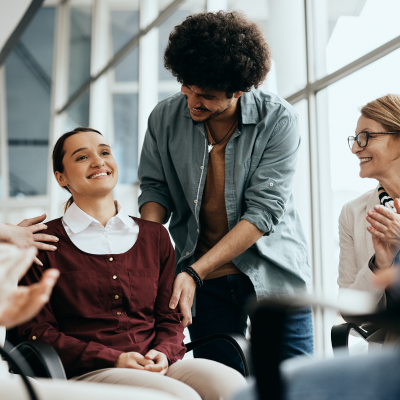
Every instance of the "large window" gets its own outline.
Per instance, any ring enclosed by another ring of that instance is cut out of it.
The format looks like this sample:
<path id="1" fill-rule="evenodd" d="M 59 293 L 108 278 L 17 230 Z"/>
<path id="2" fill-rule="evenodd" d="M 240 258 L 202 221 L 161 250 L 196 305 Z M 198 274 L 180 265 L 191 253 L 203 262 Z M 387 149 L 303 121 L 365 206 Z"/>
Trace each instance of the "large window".
<path id="1" fill-rule="evenodd" d="M 5 74 L 7 130 L 8 158 L 8 180 L 9 184 L 8 193 L 9 197 L 18 197 L 44 195 L 47 193 L 47 164 L 49 147 L 50 121 L 50 107 L 52 87 L 53 50 L 55 17 L 55 9 L 50 6 L 39 11 L 6 61 Z"/>
<path id="2" fill-rule="evenodd" d="M 232 10 L 241 11 L 254 21 L 260 24 L 264 31 L 266 39 L 272 50 L 273 60 L 271 71 L 268 77 L 264 88 L 279 94 L 284 97 L 293 93 L 305 86 L 307 81 L 306 58 L 305 24 L 304 9 L 304 0 L 253 0 L 249 1 L 237 0 L 228 0 L 228 10 Z"/>
<path id="3" fill-rule="evenodd" d="M 313 0 L 313 21 L 316 29 L 315 42 L 315 61 L 317 78 L 334 72 L 400 35 L 400 26 L 397 21 L 400 14 L 400 2 L 396 0 L 356 0 L 348 1 L 326 0 Z"/>
<path id="4" fill-rule="evenodd" d="M 79 2 L 70 7 L 69 13 L 68 70 L 67 72 L 68 78 L 67 92 L 70 97 L 86 82 L 90 79 L 91 65 L 92 7 L 83 3 L 82 6 Z M 69 130 L 79 126 L 85 127 L 89 125 L 89 110 L 90 100 L 88 92 L 67 110 L 66 126 L 65 129 Z"/>
<path id="5" fill-rule="evenodd" d="M 375 187 L 378 182 L 360 178 L 357 160 L 348 149 L 346 137 L 353 134 L 362 105 L 384 94 L 400 92 L 398 73 L 400 62 L 400 0 L 184 0 L 144 35 L 140 33 L 174 4 L 174 0 L 74 0 L 64 1 L 46 0 L 0 71 L 0 221 L 13 223 L 46 212 L 53 218 L 61 216 L 63 203 L 68 196 L 59 188 L 52 176 L 50 155 L 54 142 L 65 131 L 78 126 L 90 126 L 100 130 L 111 144 L 120 169 L 120 180 L 114 195 L 132 215 L 137 215 L 138 182 L 137 169 L 148 116 L 158 101 L 180 90 L 180 86 L 163 65 L 163 54 L 170 31 L 190 14 L 207 10 L 239 10 L 260 24 L 271 47 L 273 56 L 272 68 L 262 89 L 274 92 L 293 104 L 300 116 L 302 141 L 294 187 L 294 197 L 308 241 L 314 277 L 314 293 L 335 296 L 339 249 L 337 227 L 339 213 L 344 203 Z M 330 354 L 330 328 L 337 318 L 335 313 L 316 311 L 315 316 L 316 348 L 319 353 Z M 114 63 L 113 58 L 125 49 L 124 57 Z"/>
<path id="6" fill-rule="evenodd" d="M 119 169 L 119 182 L 123 184 L 133 184 L 137 182 L 138 153 L 138 102 L 139 80 L 139 47 L 135 47 L 110 73 L 110 81 L 112 96 L 113 112 L 112 116 L 113 120 L 113 136 L 114 146 L 113 150 Z M 120 8 L 111 8 L 110 12 L 111 40 L 111 55 L 113 56 L 119 51 L 134 37 L 140 32 L 140 22 L 139 1 L 132 1 L 129 7 L 123 6 Z"/>
<path id="7" fill-rule="evenodd" d="M 164 68 L 163 60 L 163 56 L 168 40 L 169 33 L 173 30 L 174 26 L 179 24 L 190 14 L 206 11 L 206 0 L 185 0 L 183 4 L 168 17 L 158 28 L 158 62 L 157 60 L 158 68 L 158 99 L 161 100 L 169 95 L 180 91 L 180 86 L 170 72 Z M 169 3 L 164 0 L 160 0 L 159 2 L 160 10 Z"/>
<path id="8" fill-rule="evenodd" d="M 306 0 L 307 62 L 307 84 L 297 92 L 287 97 L 293 104 L 301 99 L 308 100 L 310 158 L 312 246 L 312 252 L 315 293 L 334 297 L 337 292 L 337 282 L 339 253 L 338 218 L 344 204 L 378 185 L 374 180 L 360 178 L 358 160 L 350 151 L 347 144 L 347 137 L 353 135 L 360 114 L 359 109 L 368 102 L 387 93 L 400 93 L 400 85 L 397 79 L 397 73 L 400 54 L 400 26 L 393 20 L 400 14 L 399 2 L 388 0 L 355 0 L 346 2 L 330 0 Z M 331 354 L 330 333 L 331 325 L 337 322 L 337 314 L 330 312 L 317 312 L 316 317 L 316 339 L 317 351 Z"/>

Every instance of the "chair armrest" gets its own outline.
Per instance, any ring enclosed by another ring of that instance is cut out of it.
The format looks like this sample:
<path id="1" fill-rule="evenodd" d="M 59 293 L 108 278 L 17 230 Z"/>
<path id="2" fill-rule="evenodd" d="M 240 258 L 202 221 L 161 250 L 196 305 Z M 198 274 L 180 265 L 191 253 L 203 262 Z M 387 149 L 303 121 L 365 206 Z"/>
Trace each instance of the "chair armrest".
<path id="1" fill-rule="evenodd" d="M 30 367 L 26 362 L 20 355 L 19 360 L 16 360 L 16 356 L 19 354 L 17 349 L 14 353 L 14 355 L 11 355 L 8 349 L 12 346 L 6 341 L 5 344 L 5 348 L 0 347 L 0 354 L 1 358 L 8 362 L 9 366 L 12 366 L 15 371 L 20 375 L 25 386 L 28 392 L 29 396 L 31 400 L 39 400 L 39 399 L 31 383 L 27 377 L 33 375 L 33 372 Z"/>
<path id="2" fill-rule="evenodd" d="M 252 374 L 251 361 L 251 346 L 249 341 L 243 336 L 236 334 L 225 334 L 221 333 L 212 335 L 196 340 L 186 344 L 186 352 L 190 352 L 194 349 L 204 345 L 215 340 L 224 340 L 230 343 L 238 352 L 242 362 L 244 366 L 245 376 L 247 377 Z"/>
<path id="3" fill-rule="evenodd" d="M 18 353 L 13 350 L 9 353 L 12 355 L 16 353 L 14 357 L 18 360 L 22 357 L 26 360 L 31 367 L 36 377 L 67 380 L 66 375 L 60 359 L 53 347 L 47 343 L 41 342 L 36 343 L 28 342 L 24 342 L 16 346 Z M 10 372 L 14 372 L 11 369 Z"/>
<path id="4" fill-rule="evenodd" d="M 349 322 L 342 324 L 338 325 L 334 325 L 331 330 L 331 341 L 333 350 L 335 355 L 339 354 L 338 353 L 338 349 L 340 348 L 340 353 L 346 352 L 349 353 L 348 346 L 348 341 L 350 330 L 354 330 L 359 333 L 362 338 L 367 341 L 369 335 L 367 331 L 361 328 L 353 323 Z"/>

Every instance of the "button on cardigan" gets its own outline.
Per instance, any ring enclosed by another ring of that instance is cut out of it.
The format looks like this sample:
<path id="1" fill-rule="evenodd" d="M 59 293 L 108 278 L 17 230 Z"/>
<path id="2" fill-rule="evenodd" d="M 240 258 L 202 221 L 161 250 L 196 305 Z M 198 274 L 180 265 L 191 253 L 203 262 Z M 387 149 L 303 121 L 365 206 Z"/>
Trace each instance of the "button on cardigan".
<path id="1" fill-rule="evenodd" d="M 56 268 L 60 270 L 60 276 L 53 290 L 50 301 L 34 319 L 18 327 L 20 339 L 29 341 L 46 342 L 53 346 L 62 360 L 68 378 L 99 369 L 114 367 L 119 355 L 125 352 L 138 352 L 144 355 L 152 348 L 164 353 L 171 364 L 184 357 L 185 351 L 183 340 L 182 314 L 176 310 L 171 310 L 168 306 L 175 276 L 174 271 L 175 255 L 168 233 L 161 224 L 134 218 L 139 227 L 139 234 L 136 242 L 132 248 L 123 254 L 111 254 L 99 255 L 86 253 L 76 247 L 65 232 L 61 218 L 47 223 L 46 233 L 59 237 L 58 249 L 54 252 L 40 251 L 38 258 L 43 262 L 43 268 L 34 264 L 20 283 L 28 285 L 39 281 L 45 269 Z"/>

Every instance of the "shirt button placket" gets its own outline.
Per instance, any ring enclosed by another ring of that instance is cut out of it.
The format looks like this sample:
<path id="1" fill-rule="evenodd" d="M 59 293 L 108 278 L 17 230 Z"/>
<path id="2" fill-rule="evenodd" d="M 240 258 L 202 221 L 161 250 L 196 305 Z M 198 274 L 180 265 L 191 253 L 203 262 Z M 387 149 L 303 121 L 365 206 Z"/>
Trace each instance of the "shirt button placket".
<path id="1" fill-rule="evenodd" d="M 113 300 L 120 300 L 120 295 L 116 294 L 113 295 Z M 114 286 L 115 290 L 119 289 L 120 284 L 116 282 Z M 116 281 L 117 281 L 118 277 L 115 273 L 112 277 L 113 281 Z M 107 260 L 112 263 L 113 261 L 114 263 L 114 257 L 110 256 Z M 113 312 L 115 312 L 117 316 L 121 316 L 123 312 L 119 311 Z M 118 304 L 121 302 L 117 302 L 118 307 L 115 308 L 120 308 L 121 304 Z"/>

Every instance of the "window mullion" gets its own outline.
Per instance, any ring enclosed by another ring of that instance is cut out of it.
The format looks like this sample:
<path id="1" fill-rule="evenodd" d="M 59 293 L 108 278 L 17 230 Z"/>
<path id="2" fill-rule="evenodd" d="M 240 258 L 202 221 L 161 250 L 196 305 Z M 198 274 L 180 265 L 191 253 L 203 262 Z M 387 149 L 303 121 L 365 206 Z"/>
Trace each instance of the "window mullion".
<path id="1" fill-rule="evenodd" d="M 306 89 L 308 104 L 309 149 L 310 159 L 310 187 L 311 191 L 310 195 L 311 201 L 312 234 L 311 255 L 313 275 L 313 289 L 316 296 L 322 295 L 322 277 L 323 271 L 321 229 L 322 217 L 321 213 L 320 182 L 319 166 L 320 162 L 318 148 L 316 96 L 316 94 L 310 90 L 310 86 L 315 79 L 314 37 L 313 14 L 313 0 L 304 0 L 305 14 L 306 44 L 307 84 Z M 315 336 L 315 349 L 317 354 L 323 354 L 325 349 L 324 340 L 325 333 L 324 326 L 324 310 L 319 309 L 314 310 Z"/>
<path id="2" fill-rule="evenodd" d="M 93 5 L 92 24 L 92 41 L 91 62 L 90 66 L 91 70 L 91 76 L 96 76 L 107 63 L 109 58 L 109 48 L 108 44 L 109 40 L 109 23 L 108 16 L 109 12 L 108 7 L 107 0 L 95 0 Z M 108 119 L 110 112 L 108 90 L 108 73 L 104 73 L 101 77 L 91 84 L 90 93 L 90 103 L 89 126 L 99 130 L 109 139 L 108 134 Z"/>
<path id="3" fill-rule="evenodd" d="M 57 111 L 65 101 L 67 97 L 68 61 L 68 48 L 69 26 L 68 22 L 69 16 L 69 6 L 68 2 L 62 2 L 57 7 L 56 24 L 55 47 L 53 66 L 53 82 L 52 103 L 50 127 L 50 138 L 49 155 L 51 156 L 52 150 L 56 142 L 63 132 L 65 128 L 65 119 L 66 111 L 58 115 Z M 50 200 L 48 218 L 53 219 L 59 217 L 62 209 L 62 204 L 64 197 L 61 189 L 53 176 L 52 168 L 49 168 L 48 193 Z"/>
<path id="4" fill-rule="evenodd" d="M 148 117 L 158 101 L 158 28 L 154 28 L 140 39 L 139 60 L 139 110 L 138 133 L 138 157 L 140 157 L 141 150 L 147 126 Z M 143 29 L 146 27 L 158 17 L 158 0 L 140 0 L 140 28 Z"/>

